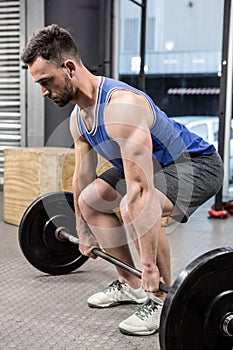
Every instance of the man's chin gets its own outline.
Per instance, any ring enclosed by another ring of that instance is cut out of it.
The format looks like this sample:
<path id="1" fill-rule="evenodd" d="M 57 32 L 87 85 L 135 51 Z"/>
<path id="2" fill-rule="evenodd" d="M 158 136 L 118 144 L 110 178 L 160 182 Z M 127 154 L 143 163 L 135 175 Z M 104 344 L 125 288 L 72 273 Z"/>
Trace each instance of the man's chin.
<path id="1" fill-rule="evenodd" d="M 65 107 L 68 103 L 69 102 L 62 101 L 58 101 L 54 100 L 55 105 L 58 107 Z"/>

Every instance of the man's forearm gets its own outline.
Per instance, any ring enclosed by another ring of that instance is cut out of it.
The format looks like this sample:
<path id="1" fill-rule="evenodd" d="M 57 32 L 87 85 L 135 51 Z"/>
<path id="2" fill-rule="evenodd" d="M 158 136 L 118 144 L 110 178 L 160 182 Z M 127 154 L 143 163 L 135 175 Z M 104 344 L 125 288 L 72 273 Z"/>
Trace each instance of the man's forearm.
<path id="1" fill-rule="evenodd" d="M 157 265 L 157 254 L 158 244 L 161 227 L 161 209 L 154 191 L 152 191 L 133 197 L 136 199 L 128 203 L 128 207 L 129 217 L 131 218 L 130 222 L 133 226 L 136 233 L 141 261 L 142 267 L 142 286 L 146 291 L 155 292 L 158 290 L 160 275 Z"/>

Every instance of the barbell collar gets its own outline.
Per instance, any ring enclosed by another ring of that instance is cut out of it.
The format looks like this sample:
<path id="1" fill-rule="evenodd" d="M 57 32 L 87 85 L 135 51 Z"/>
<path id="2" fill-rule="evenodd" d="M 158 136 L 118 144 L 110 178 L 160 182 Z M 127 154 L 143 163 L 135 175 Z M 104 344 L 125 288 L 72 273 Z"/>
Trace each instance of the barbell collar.
<path id="1" fill-rule="evenodd" d="M 62 241 L 67 240 L 74 244 L 79 245 L 79 240 L 78 238 L 74 236 L 69 233 L 66 227 L 58 227 L 55 231 L 55 236 L 58 240 Z"/>
<path id="2" fill-rule="evenodd" d="M 233 313 L 228 313 L 223 319 L 222 324 L 222 328 L 223 334 L 229 337 L 233 337 Z"/>

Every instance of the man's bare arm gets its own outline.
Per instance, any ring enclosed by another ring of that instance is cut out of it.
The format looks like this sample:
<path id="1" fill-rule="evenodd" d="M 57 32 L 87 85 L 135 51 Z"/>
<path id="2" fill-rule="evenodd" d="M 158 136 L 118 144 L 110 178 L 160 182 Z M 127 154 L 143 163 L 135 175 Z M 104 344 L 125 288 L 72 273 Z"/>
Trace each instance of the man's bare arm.
<path id="1" fill-rule="evenodd" d="M 82 254 L 88 254 L 94 258 L 96 258 L 90 252 L 93 247 L 98 245 L 81 214 L 78 203 L 79 197 L 81 193 L 91 182 L 95 180 L 96 176 L 97 157 L 96 153 L 86 141 L 80 134 L 77 124 L 76 119 L 76 106 L 71 114 L 70 121 L 70 125 L 71 133 L 73 137 L 74 141 L 75 153 L 75 167 L 73 177 L 73 185 L 74 203 L 76 218 L 76 227 L 79 238 L 79 248 Z"/>
<path id="2" fill-rule="evenodd" d="M 152 149 L 152 142 L 148 124 L 152 121 L 151 112 L 146 102 L 144 106 L 139 99 L 135 96 L 130 95 L 128 100 L 126 95 L 125 99 L 112 99 L 106 110 L 105 120 L 108 133 L 120 146 L 127 185 L 127 194 L 124 200 L 124 205 L 128 215 L 137 235 L 142 265 L 142 270 L 143 274 L 142 283 L 143 288 L 147 291 L 154 292 L 158 290 L 159 281 L 160 277 L 156 262 L 158 240 L 161 227 L 161 221 L 162 211 L 161 202 L 154 187 L 153 174 Z M 124 208 L 122 213 L 124 219 Z"/>

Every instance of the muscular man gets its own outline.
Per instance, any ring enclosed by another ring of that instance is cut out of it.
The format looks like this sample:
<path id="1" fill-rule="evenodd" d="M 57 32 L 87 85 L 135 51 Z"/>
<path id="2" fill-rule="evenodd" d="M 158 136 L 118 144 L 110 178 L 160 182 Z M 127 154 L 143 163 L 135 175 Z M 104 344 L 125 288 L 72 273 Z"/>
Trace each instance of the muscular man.
<path id="1" fill-rule="evenodd" d="M 76 164 L 73 179 L 73 189 L 77 227 L 80 243 L 79 248 L 82 254 L 95 258 L 91 251 L 93 247 L 100 245 L 110 254 L 127 263 L 134 266 L 127 239 L 133 240 L 141 258 L 142 280 L 117 267 L 118 278 L 103 291 L 95 294 L 88 299 L 89 307 L 108 307 L 126 302 L 141 304 L 135 313 L 120 323 L 119 328 L 124 333 L 134 335 L 147 335 L 158 331 L 160 315 L 165 295 L 159 291 L 159 283 L 162 278 L 167 285 L 171 285 L 170 256 L 168 243 L 161 226 L 161 217 L 170 215 L 179 222 L 186 222 L 191 214 L 208 199 L 217 193 L 222 184 L 223 172 L 222 162 L 214 147 L 196 135 L 190 132 L 182 125 L 171 120 L 156 105 L 148 95 L 122 82 L 93 75 L 83 64 L 76 45 L 70 33 L 56 25 L 52 25 L 39 30 L 29 41 L 22 54 L 22 61 L 27 64 L 33 80 L 40 85 L 42 96 L 52 99 L 59 108 L 71 101 L 75 106 L 71 116 L 71 131 L 74 139 Z M 97 153 L 114 165 L 98 177 L 96 176 Z M 122 218 L 115 214 L 118 207 Z"/>

